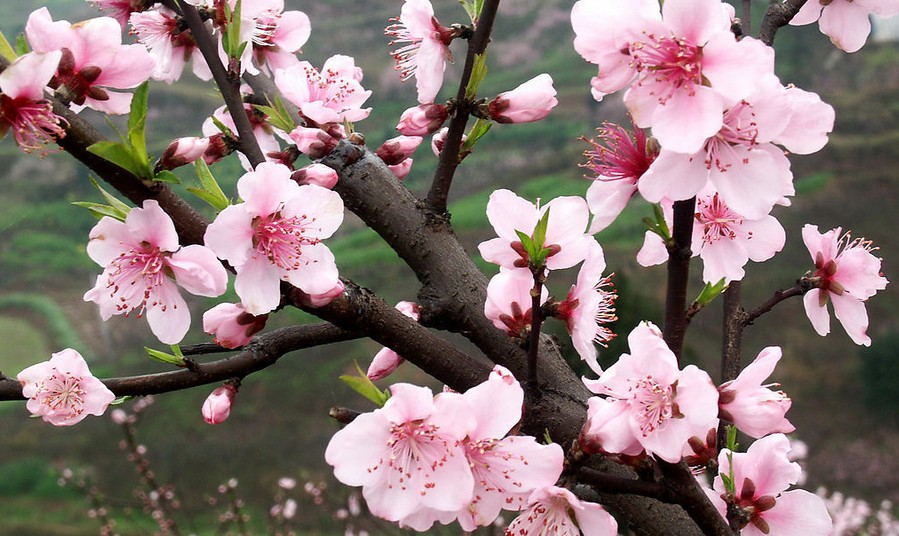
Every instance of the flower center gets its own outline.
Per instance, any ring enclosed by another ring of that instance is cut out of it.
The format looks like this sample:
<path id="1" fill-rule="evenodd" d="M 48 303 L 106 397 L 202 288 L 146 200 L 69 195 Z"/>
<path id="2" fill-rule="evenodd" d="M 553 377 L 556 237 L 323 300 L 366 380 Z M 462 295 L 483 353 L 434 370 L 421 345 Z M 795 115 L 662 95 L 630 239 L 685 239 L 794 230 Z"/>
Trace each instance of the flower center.
<path id="1" fill-rule="evenodd" d="M 632 394 L 632 399 L 637 408 L 637 418 L 642 432 L 645 437 L 660 428 L 664 422 L 679 415 L 676 404 L 674 400 L 676 393 L 674 385 L 662 386 L 650 376 L 635 381 L 630 390 Z"/>
<path id="2" fill-rule="evenodd" d="M 9 96 L 0 94 L 0 131 L 11 129 L 17 143 L 23 151 L 28 152 L 39 150 L 46 154 L 46 145 L 56 139 L 63 138 L 65 134 L 64 126 L 69 123 L 53 113 L 51 104 L 45 100 L 34 101 L 24 98 L 10 98 Z"/>
<path id="3" fill-rule="evenodd" d="M 43 384 L 39 395 L 42 399 L 42 405 L 49 407 L 53 412 L 69 413 L 75 416 L 80 415 L 84 410 L 85 391 L 80 384 L 80 378 L 75 378 L 68 374 L 62 375 L 58 372 L 49 377 Z"/>
<path id="4" fill-rule="evenodd" d="M 388 489 L 399 488 L 403 491 L 407 489 L 413 476 L 424 479 L 423 488 L 417 491 L 423 496 L 437 484 L 430 480 L 431 473 L 447 461 L 448 442 L 437 433 L 439 429 L 436 425 L 420 420 L 391 425 L 391 436 L 387 443 L 389 451 L 388 462 L 387 485 Z"/>
<path id="5" fill-rule="evenodd" d="M 608 181 L 615 180 L 626 180 L 633 184 L 645 173 L 658 155 L 658 150 L 654 148 L 647 148 L 647 140 L 645 132 L 641 129 L 634 127 L 633 136 L 622 126 L 607 122 L 597 129 L 597 136 L 595 140 L 582 139 L 592 146 L 583 153 L 588 163 L 581 165 L 596 174 L 596 179 Z"/>
<path id="6" fill-rule="evenodd" d="M 108 279 L 107 288 L 112 288 L 111 297 L 119 296 L 115 303 L 117 310 L 126 313 L 139 306 L 145 308 L 160 305 L 161 301 L 154 296 L 157 289 L 163 285 L 167 276 L 171 275 L 171 270 L 167 268 L 166 255 L 157 247 L 143 241 L 141 250 L 131 249 L 121 254 L 110 263 L 108 271 Z M 164 310 L 166 305 L 162 304 Z"/>
<path id="7" fill-rule="evenodd" d="M 269 258 L 272 263 L 285 270 L 295 270 L 301 266 L 302 247 L 315 244 L 320 240 L 305 236 L 306 227 L 315 220 L 303 215 L 282 218 L 279 212 L 265 218 L 259 218 L 254 223 L 256 250 Z"/>
<path id="8" fill-rule="evenodd" d="M 695 85 L 702 85 L 702 48 L 687 42 L 685 39 L 672 36 L 659 36 L 649 33 L 646 40 L 632 43 L 630 49 L 634 64 L 638 72 L 646 72 L 638 83 L 643 84 L 650 81 L 663 86 L 655 95 L 663 105 L 676 91 L 684 90 L 690 95 L 695 94 Z"/>
<path id="9" fill-rule="evenodd" d="M 742 216 L 732 211 L 719 197 L 717 193 L 711 198 L 697 199 L 697 210 L 695 214 L 696 221 L 703 226 L 703 242 L 711 243 L 722 238 L 735 239 L 737 234 L 731 227 L 739 227 L 743 222 Z M 747 236 L 752 237 L 751 231 Z"/>

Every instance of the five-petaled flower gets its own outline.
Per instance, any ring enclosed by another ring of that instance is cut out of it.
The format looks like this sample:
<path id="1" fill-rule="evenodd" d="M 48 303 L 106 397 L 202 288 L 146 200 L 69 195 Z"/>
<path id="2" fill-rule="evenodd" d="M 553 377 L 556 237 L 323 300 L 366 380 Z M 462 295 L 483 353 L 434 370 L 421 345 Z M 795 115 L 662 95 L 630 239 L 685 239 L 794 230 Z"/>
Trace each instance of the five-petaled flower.
<path id="1" fill-rule="evenodd" d="M 23 396 L 28 399 L 26 406 L 31 413 L 56 426 L 69 426 L 78 423 L 88 415 L 102 415 L 115 396 L 101 381 L 92 375 L 83 357 L 75 350 L 68 348 L 52 355 L 50 360 L 30 366 L 19 373 L 16 378 L 22 386 Z"/>

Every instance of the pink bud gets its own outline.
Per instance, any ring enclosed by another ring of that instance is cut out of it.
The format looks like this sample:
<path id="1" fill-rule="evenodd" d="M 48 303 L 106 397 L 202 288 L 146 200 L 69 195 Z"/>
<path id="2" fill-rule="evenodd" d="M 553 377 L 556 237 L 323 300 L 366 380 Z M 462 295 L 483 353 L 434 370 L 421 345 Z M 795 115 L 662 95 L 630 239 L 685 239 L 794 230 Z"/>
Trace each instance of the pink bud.
<path id="1" fill-rule="evenodd" d="M 219 133 L 213 135 L 208 138 L 209 145 L 203 155 L 204 162 L 208 165 L 210 165 L 220 160 L 234 151 L 234 148 L 224 134 Z"/>
<path id="2" fill-rule="evenodd" d="M 237 392 L 237 388 L 232 384 L 224 384 L 213 391 L 206 399 L 202 407 L 202 414 L 206 423 L 211 424 L 218 424 L 228 419 Z"/>
<path id="3" fill-rule="evenodd" d="M 432 138 L 431 147 L 434 154 L 439 157 L 439 156 L 443 149 L 445 143 L 445 139 L 448 132 L 448 128 L 444 127 L 436 134 Z M 467 139 L 467 135 L 463 135 L 462 140 L 463 145 Z"/>
<path id="4" fill-rule="evenodd" d="M 398 366 L 402 364 L 405 360 L 394 351 L 389 348 L 384 347 L 375 355 L 367 371 L 367 377 L 372 381 L 377 381 L 390 375 Z"/>
<path id="5" fill-rule="evenodd" d="M 184 165 L 191 163 L 204 155 L 209 147 L 210 141 L 208 138 L 193 137 L 183 137 L 175 140 L 169 145 L 160 158 L 156 166 L 156 170 L 171 170 Z"/>
<path id="6" fill-rule="evenodd" d="M 329 189 L 333 189 L 339 179 L 336 171 L 322 164 L 317 163 L 313 163 L 296 171 L 291 175 L 291 179 L 301 185 L 308 184 L 317 185 Z"/>
<path id="7" fill-rule="evenodd" d="M 544 73 L 522 84 L 510 91 L 501 93 L 488 105 L 491 118 L 500 123 L 515 123 L 532 122 L 540 120 L 547 116 L 558 103 L 552 79 L 548 74 Z"/>
<path id="8" fill-rule="evenodd" d="M 296 143 L 298 150 L 313 159 L 321 158 L 329 154 L 336 146 L 339 140 L 323 130 L 316 128 L 298 127 L 289 133 L 289 137 Z"/>
<path id="9" fill-rule="evenodd" d="M 262 330 L 267 322 L 268 314 L 255 316 L 246 312 L 241 304 L 222 303 L 203 314 L 203 328 L 205 332 L 214 336 L 214 342 L 223 347 L 232 349 L 243 346 L 249 342 L 252 336 Z"/>
<path id="10" fill-rule="evenodd" d="M 413 162 L 413 158 L 407 158 L 398 164 L 394 165 L 389 165 L 388 167 L 391 171 L 399 180 L 402 180 L 410 173 Z"/>
<path id="11" fill-rule="evenodd" d="M 399 164 L 411 156 L 424 139 L 420 136 L 399 136 L 383 142 L 385 143 L 374 152 L 380 158 L 389 166 L 393 166 Z"/>
<path id="12" fill-rule="evenodd" d="M 297 290 L 297 294 L 301 303 L 306 306 L 317 308 L 326 305 L 344 292 L 345 288 L 344 284 L 338 280 L 337 284 L 330 290 L 321 294 L 310 295 Z"/>
<path id="13" fill-rule="evenodd" d="M 424 136 L 432 133 L 439 129 L 448 117 L 448 111 L 446 107 L 441 104 L 423 104 L 416 107 L 410 108 L 404 111 L 396 128 L 402 134 L 408 136 Z"/>

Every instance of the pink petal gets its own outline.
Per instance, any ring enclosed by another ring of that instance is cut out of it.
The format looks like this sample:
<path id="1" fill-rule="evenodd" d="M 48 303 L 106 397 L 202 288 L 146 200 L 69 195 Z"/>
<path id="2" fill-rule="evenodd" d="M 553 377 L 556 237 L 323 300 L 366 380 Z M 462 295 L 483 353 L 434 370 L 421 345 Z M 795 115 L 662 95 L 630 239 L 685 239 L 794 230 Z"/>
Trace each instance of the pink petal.
<path id="1" fill-rule="evenodd" d="M 53 21 L 51 15 L 46 7 L 41 7 L 30 14 L 25 27 L 25 33 L 32 50 L 39 53 L 44 53 L 58 50 L 64 47 L 70 47 L 75 37 L 74 31 L 68 21 Z"/>
<path id="2" fill-rule="evenodd" d="M 177 232 L 171 219 L 162 209 L 156 200 L 145 200 L 142 208 L 133 208 L 126 218 L 125 223 L 131 236 L 137 241 L 145 241 L 163 251 L 174 252 L 180 247 Z"/>
<path id="3" fill-rule="evenodd" d="M 226 207 L 207 228 L 204 238 L 204 243 L 220 258 L 226 260 L 236 267 L 243 265 L 247 260 L 254 248 L 253 241 L 254 233 L 252 221 L 255 216 L 247 211 L 246 203 Z"/>
<path id="4" fill-rule="evenodd" d="M 637 184 L 642 197 L 651 203 L 657 203 L 665 199 L 669 199 L 673 201 L 688 199 L 697 194 L 708 183 L 709 171 L 705 161 L 705 152 L 690 155 L 678 153 L 666 150 L 662 150 L 658 158 L 652 163 L 647 171 L 639 180 Z"/>
<path id="5" fill-rule="evenodd" d="M 167 259 L 167 265 L 171 268 L 177 283 L 186 290 L 195 295 L 213 297 L 221 296 L 225 291 L 228 281 L 227 272 L 213 252 L 209 248 L 199 245 L 190 245 L 182 248 Z"/>
<path id="6" fill-rule="evenodd" d="M 870 346 L 871 340 L 867 334 L 868 318 L 864 302 L 856 297 L 847 294 L 839 295 L 831 293 L 830 298 L 833 304 L 834 310 L 834 314 L 854 343 L 865 346 Z"/>
<path id="7" fill-rule="evenodd" d="M 685 91 L 678 91 L 662 105 L 657 106 L 652 114 L 651 125 L 653 134 L 664 148 L 675 152 L 691 154 L 700 150 L 707 139 L 718 133 L 722 126 L 724 106 L 721 97 L 710 88 L 698 85 L 692 95 Z M 624 98 L 630 110 L 631 104 L 627 97 L 635 92 L 633 87 Z M 682 128 L 685 123 L 691 124 L 689 129 Z M 648 84 L 642 87 L 651 87 Z"/>
<path id="8" fill-rule="evenodd" d="M 147 305 L 146 314 L 147 320 L 154 335 L 164 344 L 178 344 L 186 334 L 190 326 L 190 313 L 186 303 L 177 288 L 174 282 L 166 279 L 163 284 L 155 289 L 155 296 L 151 295 Z M 154 306 L 153 301 L 158 302 Z"/>
<path id="9" fill-rule="evenodd" d="M 40 100 L 44 98 L 44 89 L 54 75 L 62 54 L 60 51 L 52 51 L 45 54 L 35 53 L 30 53 L 18 58 L 0 74 L 0 91 L 11 99 L 22 98 L 32 100 Z"/>
<path id="10" fill-rule="evenodd" d="M 304 246 L 298 265 L 295 269 L 287 270 L 281 274 L 282 278 L 308 294 L 316 295 L 325 293 L 334 288 L 340 279 L 334 256 L 327 246 L 320 242 Z"/>
<path id="11" fill-rule="evenodd" d="M 821 32 L 830 37 L 834 45 L 847 52 L 856 52 L 864 45 L 871 30 L 868 10 L 862 5 L 858 5 L 847 0 L 836 0 L 824 8 L 818 21 Z"/>
<path id="12" fill-rule="evenodd" d="M 386 461 L 389 451 L 387 445 L 390 438 L 390 423 L 381 411 L 361 414 L 348 425 L 333 435 L 325 451 L 325 461 L 333 467 L 335 476 L 340 482 L 350 486 L 366 486 L 382 477 L 381 473 L 387 469 Z M 366 460 L 362 464 L 359 460 Z"/>
<path id="13" fill-rule="evenodd" d="M 488 380 L 466 391 L 463 396 L 470 404 L 477 422 L 477 427 L 469 435 L 470 440 L 477 441 L 484 439 L 496 439 L 504 437 L 521 419 L 524 395 L 523 390 L 517 381 L 507 369 L 497 366 L 491 373 Z"/>
<path id="14" fill-rule="evenodd" d="M 833 529 L 833 524 L 825 504 L 822 498 L 805 490 L 793 490 L 784 493 L 777 497 L 775 507 L 763 513 L 762 517 L 769 525 L 769 535 L 784 534 L 801 534 L 805 536 L 829 536 Z M 741 532 L 747 536 L 765 536 L 754 525 L 750 524 Z"/>
<path id="15" fill-rule="evenodd" d="M 827 292 L 819 289 L 814 289 L 803 295 L 803 300 L 805 311 L 815 330 L 820 336 L 826 336 L 830 330 L 830 318 L 826 306 L 820 304 L 820 293 Z"/>
<path id="16" fill-rule="evenodd" d="M 266 258 L 254 253 L 238 270 L 234 283 L 235 290 L 249 314 L 258 315 L 267 313 L 275 309 L 280 304 L 280 279 L 277 267 Z"/>

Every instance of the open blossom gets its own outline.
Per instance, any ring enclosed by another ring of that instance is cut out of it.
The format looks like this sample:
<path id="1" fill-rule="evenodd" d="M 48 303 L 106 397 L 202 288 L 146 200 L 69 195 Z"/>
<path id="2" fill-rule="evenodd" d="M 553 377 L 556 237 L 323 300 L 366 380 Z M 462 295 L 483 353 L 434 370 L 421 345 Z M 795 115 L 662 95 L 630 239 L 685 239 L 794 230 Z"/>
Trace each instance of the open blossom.
<path id="1" fill-rule="evenodd" d="M 487 217 L 499 237 L 480 243 L 478 248 L 484 260 L 508 268 L 520 268 L 529 266 L 527 256 L 516 230 L 533 238 L 534 230 L 541 218 L 549 212 L 544 244 L 537 244 L 551 250 L 546 260 L 546 268 L 551 270 L 568 268 L 583 260 L 595 239 L 585 234 L 589 217 L 589 210 L 583 198 L 570 196 L 557 198 L 542 206 L 528 201 L 505 189 L 499 189 L 491 194 L 487 207 Z"/>
<path id="2" fill-rule="evenodd" d="M 225 208 L 207 228 L 205 242 L 219 257 L 228 261 L 236 269 L 235 289 L 247 311 L 256 316 L 275 310 L 280 301 L 280 281 L 286 281 L 308 294 L 320 294 L 331 290 L 338 284 L 338 273 L 333 254 L 321 241 L 334 233 L 343 220 L 343 203 L 336 192 L 314 185 L 298 185 L 290 179 L 291 171 L 284 165 L 264 162 L 240 178 L 237 186 L 240 197 L 244 202 Z"/>
<path id="3" fill-rule="evenodd" d="M 491 119 L 500 123 L 514 123 L 533 122 L 545 118 L 558 103 L 550 74 L 543 73 L 511 90 L 500 94 L 488 103 L 489 114 Z"/>
<path id="4" fill-rule="evenodd" d="M 705 491 L 722 516 L 726 518 L 729 503 L 740 511 L 740 534 L 747 536 L 792 536 L 798 534 L 813 536 L 826 536 L 831 534 L 832 522 L 822 498 L 804 490 L 786 490 L 798 481 L 802 472 L 800 465 L 789 460 L 790 442 L 783 434 L 774 434 L 754 442 L 745 453 L 733 452 L 723 448 L 718 457 L 720 474 L 732 475 L 736 495 L 729 495 L 720 475 L 715 478 L 712 490 Z"/>
<path id="5" fill-rule="evenodd" d="M 245 308 L 240 304 L 222 303 L 205 312 L 203 316 L 203 331 L 214 336 L 214 342 L 222 347 L 232 349 L 246 345 L 254 335 L 263 329 L 268 319 L 268 315 L 255 316 L 246 312 Z"/>
<path id="6" fill-rule="evenodd" d="M 888 282 L 880 272 L 882 260 L 871 253 L 875 248 L 870 241 L 860 238 L 852 239 L 849 233 L 841 235 L 842 229 L 838 227 L 821 235 L 816 225 L 806 224 L 802 230 L 803 239 L 815 263 L 815 271 L 812 277 L 817 281 L 818 286 L 806 293 L 803 299 L 806 313 L 817 333 L 823 336 L 829 334 L 830 320 L 826 305 L 828 300 L 832 302 L 835 316 L 841 323 L 849 336 L 856 344 L 870 346 L 871 340 L 867 334 L 868 320 L 864 302 L 879 290 L 883 290 Z"/>
<path id="7" fill-rule="evenodd" d="M 109 91 L 109 88 L 121 89 L 134 88 L 149 78 L 156 65 L 143 44 L 122 45 L 121 28 L 117 21 L 109 17 L 99 17 L 72 25 L 67 21 L 54 21 L 46 7 L 34 11 L 29 17 L 25 29 L 26 36 L 33 50 L 40 53 L 62 51 L 54 82 L 59 84 L 56 91 L 72 101 L 78 110 L 86 106 L 105 113 L 114 114 L 129 113 L 132 94 Z"/>
<path id="8" fill-rule="evenodd" d="M 311 33 L 311 23 L 309 17 L 301 11 L 290 10 L 284 11 L 284 0 L 256 0 L 241 4 L 241 40 L 249 43 L 241 60 L 241 67 L 251 74 L 257 74 L 258 70 L 253 66 L 253 61 L 269 73 L 288 67 L 298 62 L 295 55 L 307 41 Z M 233 9 L 236 4 L 236 0 L 230 0 Z"/>
<path id="9" fill-rule="evenodd" d="M 597 354 L 594 343 L 604 345 L 616 336 L 609 328 L 603 325 L 616 321 L 614 303 L 617 297 L 615 291 L 606 289 L 611 285 L 610 278 L 601 276 L 606 267 L 602 247 L 594 242 L 582 266 L 577 278 L 576 284 L 572 286 L 564 300 L 558 304 L 557 316 L 565 322 L 574 346 L 582 360 L 586 361 L 592 370 L 600 375 L 602 371 L 597 362 Z"/>
<path id="10" fill-rule="evenodd" d="M 367 371 L 367 375 L 370 380 L 375 381 L 382 379 L 390 375 L 398 366 L 402 364 L 405 360 L 390 348 L 384 347 L 374 357 Z M 418 322 L 420 315 L 420 306 L 414 302 L 404 301 L 397 303 L 396 308 L 406 316 Z"/>
<path id="11" fill-rule="evenodd" d="M 719 417 L 734 423 L 740 431 L 754 438 L 759 438 L 772 433 L 788 433 L 796 429 L 785 416 L 793 401 L 782 391 L 775 391 L 770 387 L 779 387 L 779 384 L 762 384 L 771 374 L 782 355 L 780 347 L 767 347 L 761 351 L 754 361 L 743 369 L 736 379 L 719 386 Z"/>
<path id="12" fill-rule="evenodd" d="M 532 314 L 532 299 L 530 292 L 534 285 L 533 275 L 527 270 L 510 270 L 501 268 L 500 272 L 491 279 L 487 288 L 487 298 L 485 304 L 485 316 L 493 322 L 494 326 L 504 331 L 513 337 L 526 338 L 531 328 Z M 543 285 L 541 296 L 541 304 L 548 299 L 548 291 Z"/>
<path id="13" fill-rule="evenodd" d="M 528 508 L 510 523 L 505 530 L 506 536 L 551 534 L 561 536 L 616 536 L 618 532 L 617 522 L 603 507 L 598 504 L 580 500 L 567 489 L 553 486 L 535 490 L 531 496 Z"/>
<path id="14" fill-rule="evenodd" d="M 806 25 L 817 21 L 821 32 L 828 36 L 835 45 L 846 52 L 856 52 L 863 46 L 871 30 L 870 17 L 872 13 L 884 17 L 889 17 L 899 14 L 899 4 L 893 0 L 809 0 L 790 21 L 790 25 Z"/>
<path id="15" fill-rule="evenodd" d="M 587 178 L 594 180 L 586 194 L 586 199 L 593 216 L 589 233 L 593 234 L 603 230 L 619 216 L 637 189 L 637 182 L 648 169 L 659 153 L 658 143 L 648 143 L 646 134 L 643 129 L 633 126 L 633 136 L 626 128 L 613 123 L 605 122 L 597 131 L 597 140 L 585 140 L 592 146 L 583 153 L 588 163 L 581 165 L 595 175 Z"/>
<path id="16" fill-rule="evenodd" d="M 88 415 L 102 415 L 115 396 L 101 381 L 92 375 L 83 357 L 75 350 L 68 348 L 52 355 L 50 360 L 30 366 L 19 373 L 16 378 L 22 386 L 23 396 L 28 399 L 26 406 L 31 413 L 56 426 L 69 426 L 78 423 Z"/>
<path id="17" fill-rule="evenodd" d="M 190 312 L 178 289 L 178 285 L 194 295 L 213 297 L 225 293 L 228 278 L 227 273 L 212 251 L 201 245 L 180 246 L 173 222 L 155 200 L 146 200 L 141 208 L 132 208 L 124 222 L 108 217 L 103 217 L 91 231 L 87 251 L 92 260 L 104 267 L 103 273 L 97 277 L 96 285 L 84 295 L 84 300 L 97 303 L 104 321 L 117 314 L 128 314 L 139 307 L 141 316 L 145 313 L 152 332 L 164 344 L 178 344 L 187 332 L 190 325 Z"/>
<path id="18" fill-rule="evenodd" d="M 634 329 L 627 338 L 632 354 L 625 354 L 596 380 L 583 379 L 589 390 L 606 398 L 593 397 L 589 399 L 588 418 L 581 435 L 583 445 L 591 451 L 637 455 L 644 451 L 672 463 L 679 462 L 686 443 L 693 436 L 704 437 L 717 418 L 718 408 L 718 393 L 707 373 L 692 365 L 678 371 L 677 359 L 662 338 L 661 332 L 651 323 L 643 322 Z"/>
<path id="19" fill-rule="evenodd" d="M 274 78 L 275 82 L 287 100 L 299 107 L 303 116 L 318 125 L 330 123 L 354 122 L 367 118 L 372 108 L 360 108 L 371 94 L 371 90 L 365 90 L 360 83 L 362 79 L 362 69 L 356 66 L 353 57 L 336 55 L 327 59 L 320 72 L 308 62 L 303 61 L 285 69 L 276 70 Z"/>
<path id="20" fill-rule="evenodd" d="M 415 76 L 419 102 L 423 104 L 433 103 L 442 85 L 446 61 L 452 61 L 452 55 L 448 47 L 454 36 L 454 30 L 441 26 L 434 16 L 433 8 L 429 0 L 405 0 L 399 19 L 393 19 L 395 23 L 385 29 L 385 34 L 393 38 L 389 46 L 402 45 L 392 53 L 396 61 L 395 69 L 399 71 L 403 81 Z"/>
<path id="21" fill-rule="evenodd" d="M 11 131 L 18 146 L 24 151 L 45 150 L 47 144 L 65 136 L 66 121 L 53 113 L 51 103 L 44 98 L 44 90 L 55 72 L 62 55 L 60 51 L 52 51 L 45 54 L 29 53 L 17 59 L 0 74 L 0 136 Z"/>
<path id="22" fill-rule="evenodd" d="M 394 384 L 391 388 L 391 397 L 382 408 L 361 415 L 333 436 L 325 452 L 325 460 L 334 467 L 335 478 L 348 486 L 362 486 L 362 493 L 372 514 L 390 521 L 400 521 L 425 508 L 452 516 L 471 501 L 474 482 L 462 441 L 475 426 L 474 417 L 470 414 L 467 402 L 458 393 L 443 393 L 434 397 L 430 389 L 406 384 Z"/>
<path id="23" fill-rule="evenodd" d="M 129 17 L 132 30 L 140 42 L 144 44 L 155 61 L 155 68 L 152 75 L 152 79 L 164 81 L 170 84 L 179 79 L 188 60 L 193 60 L 193 73 L 202 80 L 211 80 L 211 73 L 198 47 L 190 29 L 182 28 L 175 12 L 158 4 L 154 9 L 134 13 Z"/>
<path id="24" fill-rule="evenodd" d="M 201 410 L 204 420 L 207 424 L 219 424 L 228 419 L 237 393 L 237 389 L 234 384 L 226 383 L 213 391 L 204 402 Z"/>

